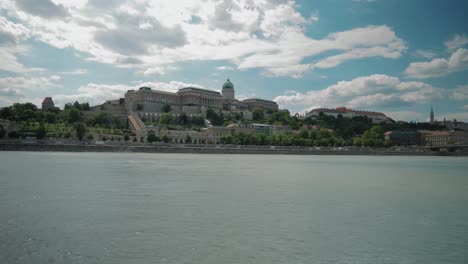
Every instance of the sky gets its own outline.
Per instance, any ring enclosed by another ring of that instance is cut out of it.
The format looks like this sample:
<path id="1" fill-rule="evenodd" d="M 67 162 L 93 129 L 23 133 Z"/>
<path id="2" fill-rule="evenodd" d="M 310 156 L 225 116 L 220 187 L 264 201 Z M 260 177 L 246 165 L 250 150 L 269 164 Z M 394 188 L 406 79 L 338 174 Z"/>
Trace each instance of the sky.
<path id="1" fill-rule="evenodd" d="M 280 107 L 301 114 L 319 107 L 333 108 L 343 106 L 359 110 L 380 111 L 397 120 L 427 122 L 432 104 L 437 119 L 468 121 L 468 1 L 462 0 L 268 0 L 76 0 L 0 0 L 0 108 L 16 102 L 33 102 L 39 106 L 45 96 L 52 96 L 58 107 L 77 100 L 95 105 L 111 99 L 123 98 L 126 90 L 146 86 L 161 90 L 174 92 L 183 87 L 191 86 L 220 91 L 227 77 L 234 83 L 237 99 L 262 98 L 276 101 Z"/>

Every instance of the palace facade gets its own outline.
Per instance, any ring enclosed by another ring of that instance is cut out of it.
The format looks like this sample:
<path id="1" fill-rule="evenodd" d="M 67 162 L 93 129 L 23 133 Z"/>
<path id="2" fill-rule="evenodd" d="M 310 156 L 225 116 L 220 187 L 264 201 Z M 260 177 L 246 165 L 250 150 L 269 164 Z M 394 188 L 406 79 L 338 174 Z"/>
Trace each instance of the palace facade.
<path id="1" fill-rule="evenodd" d="M 164 112 L 165 105 L 169 105 L 173 114 L 184 113 L 191 115 L 200 115 L 205 116 L 208 109 L 212 109 L 216 112 L 226 114 L 237 113 L 241 114 L 245 119 L 252 119 L 252 112 L 258 109 L 263 111 L 272 110 L 278 110 L 278 106 L 276 102 L 262 99 L 247 99 L 242 101 L 235 98 L 235 92 L 233 83 L 228 79 L 222 86 L 222 94 L 216 91 L 192 87 L 188 87 L 180 89 L 175 93 L 167 92 L 158 90 L 154 90 L 148 87 L 142 87 L 137 90 L 128 90 L 125 94 L 125 106 L 128 112 L 134 112 L 154 114 L 158 114 Z"/>

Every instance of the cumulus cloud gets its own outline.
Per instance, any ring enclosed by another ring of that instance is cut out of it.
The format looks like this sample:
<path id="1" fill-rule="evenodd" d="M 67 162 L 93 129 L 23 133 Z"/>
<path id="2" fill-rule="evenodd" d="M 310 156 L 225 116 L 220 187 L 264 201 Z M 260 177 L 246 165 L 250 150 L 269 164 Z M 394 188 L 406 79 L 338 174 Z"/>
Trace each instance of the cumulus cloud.
<path id="1" fill-rule="evenodd" d="M 178 62 L 186 61 L 227 60 L 233 63 L 238 69 L 259 68 L 263 69 L 265 75 L 298 77 L 315 68 L 328 68 L 335 67 L 346 61 L 369 57 L 398 58 L 406 48 L 404 41 L 397 37 L 394 31 L 386 26 L 370 26 L 333 33 L 322 39 L 315 39 L 305 34 L 305 26 L 318 20 L 318 14 L 302 15 L 294 1 L 284 0 L 265 0 L 261 1 L 241 0 L 217 1 L 213 0 L 199 1 L 116 0 L 108 1 L 87 1 L 41 0 L 33 5 L 28 4 L 33 0 L 21 0 L 15 4 L 10 0 L 5 0 L 0 7 L 31 30 L 30 35 L 39 40 L 58 48 L 71 48 L 89 55 L 88 60 L 111 64 L 118 67 L 131 67 L 140 73 L 150 69 L 163 69 Z M 319 61 L 305 65 L 304 60 L 314 61 L 314 57 L 321 55 L 333 50 L 334 56 L 326 56 Z M 46 12 L 53 12 L 52 17 L 67 16 L 66 19 L 49 19 L 45 16 Z M 198 22 L 192 23 L 195 16 Z"/>
<path id="2" fill-rule="evenodd" d="M 23 65 L 17 58 L 17 54 L 20 53 L 25 54 L 28 50 L 27 46 L 20 45 L 21 41 L 23 41 L 29 38 L 31 34 L 29 29 L 27 29 L 24 25 L 12 22 L 8 20 L 4 17 L 0 17 L 0 70 L 11 72 L 30 72 L 41 71 L 44 69 L 34 68 L 29 68 Z"/>
<path id="3" fill-rule="evenodd" d="M 219 66 L 215 68 L 218 70 L 223 71 L 234 70 L 234 67 L 230 66 Z"/>
<path id="4" fill-rule="evenodd" d="M 32 102 L 36 104 L 40 103 L 40 97 L 51 89 L 59 89 L 63 86 L 57 82 L 61 79 L 56 76 L 52 76 L 50 77 L 6 77 L 0 78 L 0 106 L 6 106 L 11 104 L 15 102 Z M 51 96 L 48 93 L 47 96 Z"/>
<path id="5" fill-rule="evenodd" d="M 76 92 L 68 94 L 62 94 L 54 95 L 54 101 L 59 105 L 63 105 L 69 102 L 72 102 L 77 100 L 81 102 L 88 102 L 92 105 L 101 104 L 108 100 L 113 99 L 122 98 L 127 90 L 135 89 L 135 90 L 141 87 L 149 87 L 153 89 L 170 92 L 176 92 L 178 89 L 186 87 L 196 87 L 203 88 L 199 84 L 187 83 L 176 81 L 172 81 L 170 82 L 138 82 L 132 85 L 122 84 L 97 84 L 91 83 L 79 87 Z"/>
<path id="6" fill-rule="evenodd" d="M 456 88 L 455 90 L 451 92 L 450 97 L 451 99 L 456 100 L 468 100 L 468 85 L 464 85 Z"/>
<path id="7" fill-rule="evenodd" d="M 88 70 L 86 69 L 73 69 L 75 70 L 68 71 L 64 71 L 59 73 L 59 74 L 66 75 L 83 75 L 88 73 Z"/>
<path id="8" fill-rule="evenodd" d="M 290 93 L 279 96 L 274 99 L 281 107 L 296 109 L 300 108 L 308 110 L 320 107 L 333 107 L 344 106 L 363 109 L 372 109 L 375 107 L 390 107 L 394 108 L 413 105 L 424 102 L 428 102 L 434 98 L 438 98 L 442 95 L 440 90 L 428 84 L 420 82 L 403 82 L 398 78 L 379 74 L 356 78 L 350 81 L 341 81 L 333 85 L 321 90 L 314 90 L 304 93 L 297 92 L 293 94 Z"/>
<path id="9" fill-rule="evenodd" d="M 67 9 L 61 4 L 56 4 L 50 0 L 16 0 L 16 4 L 21 10 L 29 13 L 33 15 L 42 17 L 47 18 L 62 18 L 69 15 Z"/>
<path id="10" fill-rule="evenodd" d="M 454 51 L 468 44 L 468 36 L 464 35 L 456 34 L 452 39 L 444 43 L 448 50 Z"/>
<path id="11" fill-rule="evenodd" d="M 412 63 L 406 68 L 405 73 L 407 76 L 420 79 L 426 78 L 430 78 L 444 76 L 454 72 L 460 71 L 466 69 L 468 66 L 468 49 L 460 48 L 453 53 L 452 53 L 450 57 L 446 59 L 444 58 L 437 58 L 432 60 L 428 62 L 416 62 Z"/>

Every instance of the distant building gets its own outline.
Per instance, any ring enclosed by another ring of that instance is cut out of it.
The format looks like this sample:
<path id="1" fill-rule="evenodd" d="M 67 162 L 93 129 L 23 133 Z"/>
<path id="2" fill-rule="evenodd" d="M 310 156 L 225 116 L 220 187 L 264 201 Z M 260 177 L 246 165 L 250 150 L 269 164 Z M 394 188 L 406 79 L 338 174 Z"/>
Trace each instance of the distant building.
<path id="1" fill-rule="evenodd" d="M 326 115 L 337 117 L 340 115 L 343 117 L 346 117 L 351 118 L 357 116 L 365 116 L 371 119 L 373 123 L 380 123 L 389 120 L 389 118 L 384 114 L 380 112 L 366 111 L 359 110 L 355 110 L 344 107 L 339 107 L 335 109 L 321 108 L 315 109 L 311 111 L 306 113 L 306 118 L 315 118 L 319 116 L 321 112 L 322 113 Z"/>
<path id="2" fill-rule="evenodd" d="M 45 98 L 42 103 L 42 110 L 45 111 L 53 110 L 55 106 L 53 101 L 51 97 L 45 97 Z"/>
<path id="3" fill-rule="evenodd" d="M 393 145 L 403 145 L 407 146 L 416 145 L 421 145 L 422 143 L 421 133 L 417 131 L 389 131 L 385 133 L 384 132 L 385 140 L 389 140 Z"/>
<path id="4" fill-rule="evenodd" d="M 435 131 L 430 133 L 425 136 L 425 140 L 426 144 L 434 146 L 454 145 L 468 145 L 468 132 L 464 131 Z"/>
<path id="5" fill-rule="evenodd" d="M 269 100 L 259 99 L 248 99 L 242 101 L 235 99 L 234 85 L 228 78 L 222 87 L 222 93 L 216 91 L 192 87 L 181 88 L 176 93 L 154 90 L 148 87 L 142 87 L 138 90 L 128 90 L 125 95 L 125 107 L 128 112 L 141 112 L 155 114 L 163 112 L 163 106 L 167 104 L 171 106 L 171 112 L 175 114 L 185 113 L 191 115 L 200 115 L 205 116 L 208 109 L 225 114 L 238 113 L 249 120 L 252 116 L 252 111 L 258 109 L 265 110 L 278 110 L 277 103 Z"/>

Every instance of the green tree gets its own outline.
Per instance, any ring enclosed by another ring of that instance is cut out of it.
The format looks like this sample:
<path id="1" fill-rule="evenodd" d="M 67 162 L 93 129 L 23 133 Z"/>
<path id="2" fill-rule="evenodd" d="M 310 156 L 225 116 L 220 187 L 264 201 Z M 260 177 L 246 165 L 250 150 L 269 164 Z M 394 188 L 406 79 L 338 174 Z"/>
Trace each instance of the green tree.
<path id="1" fill-rule="evenodd" d="M 81 141 L 84 137 L 87 131 L 86 125 L 82 123 L 76 123 L 74 127 L 75 127 L 75 130 L 77 138 Z"/>
<path id="2" fill-rule="evenodd" d="M 3 126 L 0 125 L 0 138 L 3 138 L 5 136 L 6 132 L 3 127 Z"/>
<path id="3" fill-rule="evenodd" d="M 163 113 L 160 118 L 159 123 L 162 125 L 169 125 L 172 121 L 173 118 L 171 114 L 169 113 Z"/>
<path id="4" fill-rule="evenodd" d="M 72 109 L 68 110 L 68 122 L 70 123 L 74 123 L 80 121 L 80 111 L 74 108 L 70 108 Z"/>
<path id="5" fill-rule="evenodd" d="M 37 128 L 36 133 L 36 138 L 38 139 L 42 139 L 46 137 L 47 131 L 44 125 L 42 124 Z"/>
<path id="6" fill-rule="evenodd" d="M 185 143 L 192 143 L 192 139 L 188 134 L 185 139 Z"/>
<path id="7" fill-rule="evenodd" d="M 161 107 L 161 111 L 165 113 L 169 113 L 171 110 L 171 106 L 169 104 L 165 104 Z"/>
<path id="8" fill-rule="evenodd" d="M 309 134 L 307 130 L 305 129 L 301 129 L 299 134 L 300 136 L 301 137 L 305 139 L 309 138 Z"/>
<path id="9" fill-rule="evenodd" d="M 147 142 L 153 143 L 154 142 L 160 141 L 159 137 L 158 137 L 153 133 L 148 133 L 147 140 Z"/>
<path id="10" fill-rule="evenodd" d="M 265 119 L 265 115 L 263 110 L 257 109 L 255 111 L 254 109 L 252 116 L 254 121 L 256 121 L 260 122 L 264 120 Z"/>
<path id="11" fill-rule="evenodd" d="M 168 139 L 167 135 L 165 135 L 162 137 L 162 141 L 165 143 L 168 143 L 169 141 L 169 137 Z"/>
<path id="12" fill-rule="evenodd" d="M 56 122 L 56 114 L 51 112 L 47 112 L 46 115 L 46 119 L 47 123 L 51 124 L 55 124 Z"/>

